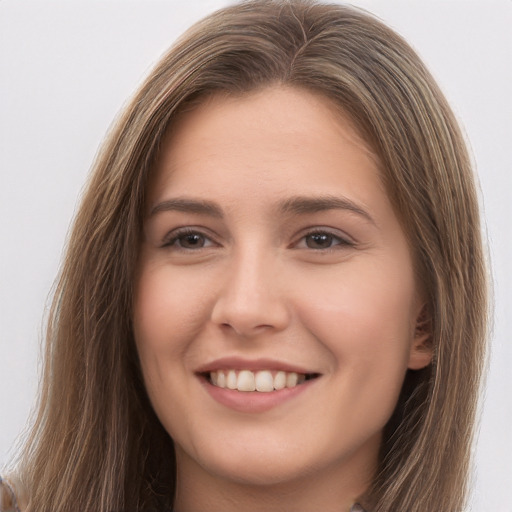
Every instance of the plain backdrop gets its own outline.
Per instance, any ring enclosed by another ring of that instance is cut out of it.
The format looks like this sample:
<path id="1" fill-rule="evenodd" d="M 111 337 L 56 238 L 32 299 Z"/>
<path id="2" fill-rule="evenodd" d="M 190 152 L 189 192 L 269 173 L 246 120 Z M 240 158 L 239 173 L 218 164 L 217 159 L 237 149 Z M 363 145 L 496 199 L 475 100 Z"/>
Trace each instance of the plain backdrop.
<path id="1" fill-rule="evenodd" d="M 113 1 L 78 0 L 48 1 L 0 0 L 0 447 L 0 468 L 10 461 L 35 401 L 40 363 L 40 345 L 44 313 L 48 307 L 48 297 L 60 262 L 68 228 L 95 153 L 113 118 L 164 50 L 193 22 L 227 2 L 221 0 Z M 389 1 L 355 0 L 351 3 L 372 11 L 407 38 L 420 53 L 445 92 L 468 136 L 479 176 L 494 283 L 495 315 L 490 371 L 482 404 L 480 433 L 475 453 L 476 464 L 471 511 L 512 512 L 512 387 L 509 376 L 512 369 L 511 319 L 512 285 L 510 266 L 512 259 L 512 100 L 512 0 L 429 0 Z"/>

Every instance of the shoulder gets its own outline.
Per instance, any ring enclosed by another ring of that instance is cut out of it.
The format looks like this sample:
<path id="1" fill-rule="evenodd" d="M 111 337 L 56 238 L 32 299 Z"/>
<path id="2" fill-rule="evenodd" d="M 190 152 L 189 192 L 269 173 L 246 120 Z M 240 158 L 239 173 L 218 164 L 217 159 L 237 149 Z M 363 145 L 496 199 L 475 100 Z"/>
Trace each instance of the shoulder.
<path id="1" fill-rule="evenodd" d="M 21 512 L 16 497 L 14 486 L 10 479 L 0 476 L 0 512 Z"/>

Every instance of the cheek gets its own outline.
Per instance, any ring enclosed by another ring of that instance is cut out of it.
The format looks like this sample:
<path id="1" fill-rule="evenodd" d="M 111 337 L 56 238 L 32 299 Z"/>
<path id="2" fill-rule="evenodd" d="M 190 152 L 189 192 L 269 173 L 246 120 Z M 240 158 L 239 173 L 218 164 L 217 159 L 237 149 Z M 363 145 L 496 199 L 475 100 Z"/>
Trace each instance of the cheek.
<path id="1" fill-rule="evenodd" d="M 374 260 L 362 258 L 352 264 L 342 265 L 334 271 L 330 268 L 324 276 L 315 276 L 316 286 L 305 283 L 305 287 L 296 294 L 301 301 L 301 313 L 313 330 L 319 330 L 326 335 L 321 337 L 332 341 L 338 338 L 351 346 L 355 351 L 364 353 L 368 349 L 383 351 L 407 351 L 412 340 L 416 294 L 414 279 L 410 265 L 401 265 L 394 261 L 383 261 L 376 264 Z"/>
<path id="2" fill-rule="evenodd" d="M 155 349 L 179 347 L 181 339 L 198 329 L 202 323 L 205 310 L 203 284 L 194 273 L 181 272 L 173 272 L 169 266 L 161 265 L 146 265 L 139 277 L 136 290 L 136 298 L 134 308 L 134 320 L 136 340 L 141 347 L 147 345 Z"/>
<path id="3" fill-rule="evenodd" d="M 404 378 L 409 358 L 410 349 L 414 334 L 414 315 L 416 299 L 414 279 L 411 273 L 395 271 L 396 265 L 367 265 L 363 262 L 341 268 L 339 272 L 328 279 L 322 279 L 323 287 L 309 286 L 309 292 L 299 291 L 296 297 L 300 297 L 300 314 L 304 325 L 331 355 L 332 365 L 340 376 L 350 375 L 352 380 L 340 383 L 351 387 L 351 395 L 361 400 L 379 400 L 386 403 L 386 409 L 393 408 Z"/>
<path id="4" fill-rule="evenodd" d="M 329 282 L 320 293 L 309 294 L 310 300 L 301 303 L 301 314 L 304 325 L 329 353 L 332 364 L 332 384 L 330 397 L 321 416 L 332 416 L 332 435 L 339 435 L 339 425 L 343 425 L 343 434 L 348 438 L 359 439 L 361 443 L 372 435 L 379 436 L 394 411 L 407 369 L 411 338 L 411 314 L 415 288 L 403 281 L 399 284 L 391 278 L 390 273 L 367 271 L 365 276 L 360 273 L 349 273 Z"/>
<path id="5" fill-rule="evenodd" d="M 184 355 L 190 342 L 201 328 L 207 315 L 207 309 L 201 284 L 191 281 L 191 276 L 184 272 L 172 272 L 170 266 L 146 264 L 138 278 L 134 308 L 134 331 L 136 344 L 145 381 L 150 395 L 152 389 L 164 389 L 163 384 L 173 378 L 178 379 L 184 370 L 183 366 L 186 362 Z"/>
<path id="6" fill-rule="evenodd" d="M 150 262 L 145 264 L 138 277 L 134 306 L 133 322 L 136 345 L 146 389 L 154 410 L 169 434 L 174 438 L 188 429 L 188 419 L 177 423 L 173 411 L 187 411 L 191 383 L 189 377 L 190 369 L 187 365 L 190 345 L 202 327 L 207 316 L 208 306 L 205 299 L 204 287 L 199 278 L 195 279 L 192 273 L 185 271 L 176 272 L 168 265 Z"/>

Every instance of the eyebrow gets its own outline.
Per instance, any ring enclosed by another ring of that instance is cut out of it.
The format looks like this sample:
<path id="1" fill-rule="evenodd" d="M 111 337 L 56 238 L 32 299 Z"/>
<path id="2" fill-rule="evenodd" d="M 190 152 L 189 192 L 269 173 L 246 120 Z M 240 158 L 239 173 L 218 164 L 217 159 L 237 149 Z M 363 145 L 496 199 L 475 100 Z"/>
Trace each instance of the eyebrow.
<path id="1" fill-rule="evenodd" d="M 358 215 L 375 224 L 374 220 L 368 212 L 347 198 L 335 196 L 320 196 L 316 197 L 302 196 L 295 196 L 287 199 L 279 203 L 278 210 L 285 214 L 303 215 L 330 210 L 347 210 Z M 176 211 L 206 215 L 220 219 L 224 217 L 222 209 L 217 203 L 207 200 L 188 198 L 173 198 L 161 202 L 155 205 L 150 211 L 149 218 L 160 212 L 169 211 Z"/>
<path id="2" fill-rule="evenodd" d="M 215 203 L 211 201 L 181 198 L 176 198 L 174 199 L 169 199 L 156 204 L 151 210 L 149 216 L 150 217 L 160 212 L 169 211 L 178 211 L 188 213 L 193 213 L 206 215 L 217 218 L 222 218 L 223 214 L 222 209 Z"/>
<path id="3" fill-rule="evenodd" d="M 376 223 L 368 212 L 352 201 L 345 197 L 331 196 L 308 197 L 296 196 L 288 199 L 281 203 L 280 210 L 284 213 L 289 213 L 298 215 L 314 213 L 329 210 L 337 210 L 335 209 L 347 210 L 363 217 L 374 225 Z"/>

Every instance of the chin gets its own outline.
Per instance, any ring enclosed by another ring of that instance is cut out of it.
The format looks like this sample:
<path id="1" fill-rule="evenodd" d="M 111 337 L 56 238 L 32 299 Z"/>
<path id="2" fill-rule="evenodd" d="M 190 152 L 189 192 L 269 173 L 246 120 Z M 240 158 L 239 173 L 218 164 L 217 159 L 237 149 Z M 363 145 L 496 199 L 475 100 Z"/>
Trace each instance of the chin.
<path id="1" fill-rule="evenodd" d="M 271 454 L 254 454 L 254 456 L 249 456 L 233 461 L 224 460 L 213 463 L 206 469 L 212 474 L 240 485 L 251 486 L 269 486 L 289 483 L 295 481 L 312 473 L 315 469 L 302 461 L 291 460 L 281 461 Z"/>
<path id="2" fill-rule="evenodd" d="M 197 464 L 211 476 L 243 485 L 252 486 L 266 486 L 290 483 L 319 472 L 326 466 L 333 462 L 329 456 L 329 448 L 316 445 L 309 439 L 306 450 L 304 440 L 291 438 L 289 436 L 267 437 L 259 440 L 256 435 L 250 440 L 245 436 L 241 436 L 237 439 L 232 436 L 229 443 L 218 440 L 202 444 L 201 449 L 192 457 L 187 457 L 189 463 Z"/>

